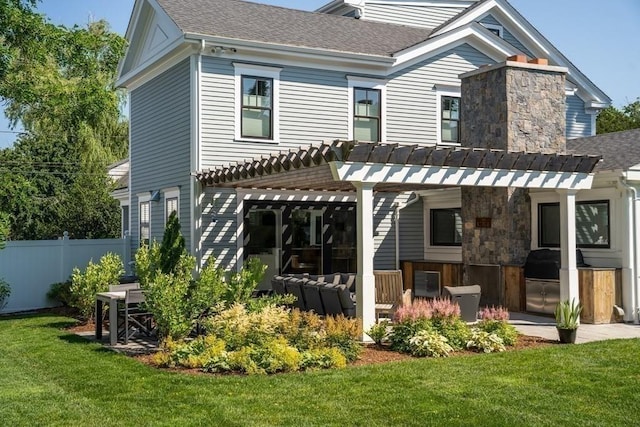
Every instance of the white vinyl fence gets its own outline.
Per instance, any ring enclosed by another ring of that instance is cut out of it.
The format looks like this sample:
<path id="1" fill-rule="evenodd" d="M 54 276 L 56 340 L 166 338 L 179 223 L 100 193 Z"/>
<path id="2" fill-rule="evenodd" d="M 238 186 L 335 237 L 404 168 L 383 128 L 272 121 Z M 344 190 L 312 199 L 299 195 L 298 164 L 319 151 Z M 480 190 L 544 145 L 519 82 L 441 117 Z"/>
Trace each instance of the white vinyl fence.
<path id="1" fill-rule="evenodd" d="M 0 250 L 0 275 L 11 287 L 11 295 L 2 313 L 7 313 L 25 311 L 55 306 L 55 302 L 48 300 L 46 295 L 50 288 L 51 284 L 66 281 L 70 276 L 74 267 L 84 270 L 90 261 L 97 263 L 102 256 L 109 252 L 117 254 L 122 258 L 126 270 L 131 257 L 130 246 L 130 238 L 90 240 L 70 240 L 66 231 L 64 237 L 58 240 L 44 241 L 8 241 L 4 250 Z"/>

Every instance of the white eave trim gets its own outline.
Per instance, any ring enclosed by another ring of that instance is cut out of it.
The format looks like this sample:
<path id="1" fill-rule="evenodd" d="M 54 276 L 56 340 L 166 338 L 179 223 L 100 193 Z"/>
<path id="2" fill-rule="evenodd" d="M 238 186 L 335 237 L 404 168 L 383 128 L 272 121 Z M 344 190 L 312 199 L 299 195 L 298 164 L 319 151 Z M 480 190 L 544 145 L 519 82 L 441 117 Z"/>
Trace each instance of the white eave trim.
<path id="1" fill-rule="evenodd" d="M 594 175 L 585 173 L 509 170 L 421 165 L 374 164 L 355 162 L 329 162 L 334 180 L 375 184 L 381 183 L 398 184 L 461 186 L 504 187 L 550 189 L 573 189 L 578 190 L 591 188 Z"/>
<path id="2" fill-rule="evenodd" d="M 351 62 L 357 61 L 357 62 L 381 65 L 393 64 L 396 60 L 389 56 L 347 52 L 316 48 L 285 45 L 270 43 L 209 36 L 195 33 L 185 33 L 184 39 L 188 41 L 193 40 L 198 41 L 205 40 L 208 44 L 230 46 L 239 50 L 243 48 L 254 48 L 263 51 L 269 51 L 294 54 L 302 57 L 306 55 L 308 56 L 326 58 L 334 61 L 339 60 L 343 60 Z M 237 57 L 243 52 L 239 51 Z"/>
<path id="3" fill-rule="evenodd" d="M 493 59 L 500 62 L 505 60 L 509 56 L 521 53 L 518 49 L 514 47 L 488 30 L 480 24 L 472 22 L 455 29 L 447 33 L 431 38 L 420 44 L 396 53 L 394 57 L 398 59 L 391 72 L 395 72 L 401 69 L 438 54 L 460 44 L 467 43 L 484 54 Z"/>

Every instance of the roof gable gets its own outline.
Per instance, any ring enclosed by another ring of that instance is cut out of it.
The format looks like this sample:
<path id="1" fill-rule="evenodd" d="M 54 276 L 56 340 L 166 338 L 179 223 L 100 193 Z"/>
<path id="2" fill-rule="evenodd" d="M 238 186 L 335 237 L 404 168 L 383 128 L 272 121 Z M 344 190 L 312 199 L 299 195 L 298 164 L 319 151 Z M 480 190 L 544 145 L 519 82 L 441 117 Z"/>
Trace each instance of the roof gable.
<path id="1" fill-rule="evenodd" d="M 119 76 L 124 76 L 145 65 L 171 46 L 182 37 L 182 33 L 170 18 L 154 0 L 137 0 L 134 6 L 127 31 L 126 37 L 130 44 L 119 68 Z"/>
<path id="2" fill-rule="evenodd" d="M 611 99 L 591 81 L 555 47 L 531 24 L 512 6 L 505 0 L 482 0 L 455 17 L 434 29 L 431 37 L 437 37 L 462 26 L 478 21 L 487 16 L 491 15 L 529 50 L 537 57 L 550 59 L 551 64 L 568 68 L 567 78 L 578 86 L 577 95 L 586 102 L 586 107 L 599 109 L 607 106 L 611 103 Z"/>

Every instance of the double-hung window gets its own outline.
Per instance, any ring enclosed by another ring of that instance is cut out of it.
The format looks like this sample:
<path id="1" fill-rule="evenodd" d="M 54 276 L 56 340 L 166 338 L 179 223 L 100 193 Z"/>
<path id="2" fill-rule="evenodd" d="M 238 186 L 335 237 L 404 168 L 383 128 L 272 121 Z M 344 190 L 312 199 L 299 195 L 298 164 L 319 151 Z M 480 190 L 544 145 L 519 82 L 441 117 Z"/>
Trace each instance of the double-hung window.
<path id="1" fill-rule="evenodd" d="M 139 235 L 140 241 L 142 245 L 148 245 L 150 240 L 150 201 L 141 201 L 139 204 Z"/>
<path id="2" fill-rule="evenodd" d="M 279 142 L 279 93 L 281 68 L 234 63 L 235 71 L 236 99 L 236 112 L 235 139 L 240 141 L 259 142 Z"/>
<path id="3" fill-rule="evenodd" d="M 599 200 L 597 201 L 582 201 L 576 203 L 576 246 L 580 248 L 610 248 L 610 225 L 609 200 Z M 539 247 L 560 247 L 560 208 L 559 203 L 542 203 L 538 205 Z"/>
<path id="4" fill-rule="evenodd" d="M 386 115 L 385 110 L 386 81 L 377 79 L 353 76 L 347 76 L 348 83 L 349 119 L 348 139 L 369 142 L 385 142 Z"/>
<path id="5" fill-rule="evenodd" d="M 446 96 L 441 96 L 441 115 L 440 119 L 441 133 L 441 142 L 460 143 L 460 97 Z"/>
<path id="6" fill-rule="evenodd" d="M 165 225 L 174 211 L 179 218 L 179 197 L 180 191 L 178 187 L 171 188 L 162 190 L 164 194 L 165 206 Z"/>
<path id="7" fill-rule="evenodd" d="M 248 76 L 242 75 L 242 91 L 241 136 L 244 138 L 257 138 L 270 140 L 273 139 L 273 79 L 253 76 Z"/>
<path id="8" fill-rule="evenodd" d="M 354 88 L 354 112 L 353 135 L 355 140 L 375 142 L 381 142 L 381 90 L 377 89 L 359 88 Z"/>

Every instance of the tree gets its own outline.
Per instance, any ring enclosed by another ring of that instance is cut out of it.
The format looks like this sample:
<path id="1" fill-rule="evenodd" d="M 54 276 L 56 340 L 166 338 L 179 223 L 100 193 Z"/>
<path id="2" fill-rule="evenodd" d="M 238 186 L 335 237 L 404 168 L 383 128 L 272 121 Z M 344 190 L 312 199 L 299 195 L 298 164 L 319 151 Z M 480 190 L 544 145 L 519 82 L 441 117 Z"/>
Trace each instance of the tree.
<path id="1" fill-rule="evenodd" d="M 612 106 L 606 108 L 597 116 L 597 134 L 608 133 L 640 128 L 640 97 L 637 100 L 619 109 Z"/>
<path id="2" fill-rule="evenodd" d="M 175 211 L 171 213 L 168 219 L 159 252 L 160 258 L 160 270 L 165 274 L 174 273 L 176 267 L 179 263 L 180 258 L 186 250 L 185 249 L 185 240 L 181 233 L 181 228 L 179 219 Z"/>
<path id="3" fill-rule="evenodd" d="M 119 233 L 119 211 L 117 203 L 109 196 L 110 187 L 106 172 L 107 165 L 126 156 L 128 145 L 128 122 L 122 117 L 123 93 L 113 87 L 118 62 L 124 53 L 125 39 L 109 31 L 108 25 L 102 21 L 91 23 L 87 28 L 56 26 L 34 11 L 35 0 L 0 0 L 0 95 L 5 101 L 5 113 L 13 125 L 20 123 L 26 132 L 19 138 L 13 148 L 0 151 L 0 209 L 11 213 L 11 237 L 15 239 L 39 239 L 60 236 L 65 229 L 75 238 L 116 237 Z"/>

